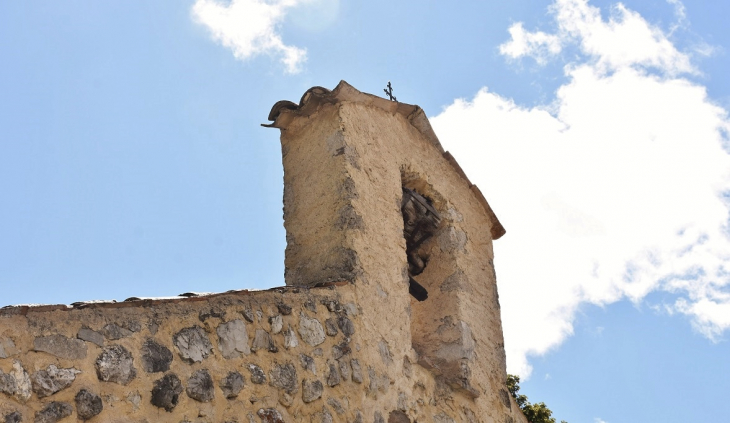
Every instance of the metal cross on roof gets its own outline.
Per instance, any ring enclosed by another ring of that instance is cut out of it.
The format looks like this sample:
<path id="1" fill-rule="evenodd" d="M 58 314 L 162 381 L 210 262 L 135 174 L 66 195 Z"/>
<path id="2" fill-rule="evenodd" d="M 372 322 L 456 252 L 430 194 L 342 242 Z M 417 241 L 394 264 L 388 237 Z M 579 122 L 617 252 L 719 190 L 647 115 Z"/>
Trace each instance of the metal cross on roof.
<path id="1" fill-rule="evenodd" d="M 397 101 L 397 99 L 392 93 L 393 91 L 390 80 L 389 82 L 388 80 L 387 89 L 384 89 L 384 91 L 391 101 Z"/>

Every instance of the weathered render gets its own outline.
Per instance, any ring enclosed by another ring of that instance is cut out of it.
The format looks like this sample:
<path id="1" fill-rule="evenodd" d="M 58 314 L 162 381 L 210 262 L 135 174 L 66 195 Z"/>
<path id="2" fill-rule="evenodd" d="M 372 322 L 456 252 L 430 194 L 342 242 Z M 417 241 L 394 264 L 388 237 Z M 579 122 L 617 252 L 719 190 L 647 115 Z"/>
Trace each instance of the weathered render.
<path id="1" fill-rule="evenodd" d="M 77 303 L 71 306 L 17 306 L 0 309 L 0 422 L 96 421 L 101 422 L 370 422 L 377 423 L 434 422 L 526 422 L 505 387 L 505 358 L 491 242 L 505 232 L 478 188 L 471 184 L 449 153 L 444 152 L 421 108 L 361 93 L 343 81 L 332 91 L 318 87 L 307 90 L 300 103 L 278 102 L 271 111 L 269 126 L 280 128 L 284 169 L 284 216 L 287 235 L 285 287 L 264 291 L 237 291 L 212 295 L 190 295 L 165 299 L 131 299 L 118 303 Z"/>

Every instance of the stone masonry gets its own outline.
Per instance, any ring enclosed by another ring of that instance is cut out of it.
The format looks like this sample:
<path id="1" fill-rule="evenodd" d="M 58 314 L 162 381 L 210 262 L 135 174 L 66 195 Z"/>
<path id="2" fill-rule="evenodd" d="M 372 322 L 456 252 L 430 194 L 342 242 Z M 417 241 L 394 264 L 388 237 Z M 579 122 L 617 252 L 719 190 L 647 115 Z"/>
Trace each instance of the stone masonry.
<path id="1" fill-rule="evenodd" d="M 307 91 L 299 103 L 280 101 L 271 109 L 269 127 L 280 128 L 284 169 L 284 218 L 287 235 L 285 287 L 261 291 L 235 291 L 210 295 L 187 295 L 162 299 L 131 298 L 122 302 L 82 302 L 71 305 L 10 306 L 0 309 L 0 422 L 207 422 L 214 423 L 343 422 L 353 423 L 464 422 L 527 423 L 506 389 L 505 357 L 491 242 L 505 232 L 478 188 L 471 183 L 450 154 L 443 150 L 421 108 L 361 93 L 343 81 L 332 91 L 317 86 Z"/>

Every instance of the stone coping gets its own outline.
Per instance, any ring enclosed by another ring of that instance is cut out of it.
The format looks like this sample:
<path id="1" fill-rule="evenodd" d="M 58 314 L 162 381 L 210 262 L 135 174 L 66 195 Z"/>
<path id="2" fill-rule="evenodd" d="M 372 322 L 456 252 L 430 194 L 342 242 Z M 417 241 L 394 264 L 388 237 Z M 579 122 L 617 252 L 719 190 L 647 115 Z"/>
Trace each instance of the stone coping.
<path id="1" fill-rule="evenodd" d="M 351 282 L 339 281 L 318 284 L 312 287 L 304 286 L 284 286 L 261 290 L 232 290 L 220 293 L 187 293 L 170 297 L 132 297 L 120 302 L 113 300 L 96 300 L 76 302 L 69 305 L 63 304 L 30 304 L 10 305 L 0 308 L 0 316 L 26 315 L 30 313 L 37 313 L 57 311 L 67 311 L 85 309 L 111 309 L 135 307 L 147 307 L 171 303 L 207 301 L 211 299 L 229 295 L 238 296 L 249 296 L 272 292 L 284 293 L 288 292 L 295 293 L 317 289 L 333 289 L 339 286 L 345 286 Z"/>

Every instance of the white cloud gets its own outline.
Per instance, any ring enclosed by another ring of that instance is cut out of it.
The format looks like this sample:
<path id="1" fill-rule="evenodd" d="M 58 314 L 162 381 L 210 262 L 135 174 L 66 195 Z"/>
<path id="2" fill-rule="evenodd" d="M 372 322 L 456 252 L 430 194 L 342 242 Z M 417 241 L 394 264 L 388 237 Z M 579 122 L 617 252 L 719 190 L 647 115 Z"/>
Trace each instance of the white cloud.
<path id="1" fill-rule="evenodd" d="M 577 44 L 582 52 L 596 62 L 596 70 L 610 71 L 628 66 L 637 66 L 659 68 L 672 74 L 695 71 L 691 64 L 688 56 L 678 51 L 659 28 L 650 24 L 637 13 L 630 10 L 620 3 L 612 7 L 609 21 L 604 21 L 601 16 L 600 9 L 589 5 L 587 0 L 557 0 L 551 8 L 554 15 L 557 27 L 556 34 L 547 34 L 541 31 L 529 32 L 525 31 L 520 22 L 508 28 L 512 39 L 500 46 L 500 52 L 514 59 L 528 56 L 532 57 L 539 63 L 544 63 L 547 56 L 559 53 L 566 44 Z M 679 19 L 684 19 L 683 5 L 677 0 L 669 0 L 674 6 Z"/>
<path id="2" fill-rule="evenodd" d="M 560 87 L 552 104 L 540 107 L 523 107 L 483 87 L 471 100 L 457 100 L 431 121 L 446 149 L 451 151 L 470 177 L 480 187 L 508 231 L 505 237 L 494 243 L 509 371 L 525 377 L 530 374 L 529 356 L 545 354 L 573 333 L 572 323 L 581 304 L 605 305 L 623 299 L 639 302 L 648 294 L 660 290 L 680 298 L 666 310 L 687 315 L 699 333 L 717 340 L 730 326 L 730 241 L 728 237 L 729 200 L 722 195 L 730 191 L 730 156 L 722 147 L 730 128 L 727 112 L 711 102 L 704 87 L 676 74 L 681 71 L 695 71 L 686 57 L 640 16 L 620 5 L 615 8 L 623 18 L 602 21 L 599 10 L 580 0 L 558 0 L 553 7 L 560 31 L 569 31 L 583 48 L 584 56 L 564 69 L 568 82 Z M 629 33 L 636 36 L 645 49 L 625 43 Z M 528 49 L 525 55 L 542 54 Z"/>
<path id="3" fill-rule="evenodd" d="M 508 30 L 511 37 L 510 41 L 500 46 L 500 53 L 513 58 L 518 58 L 529 55 L 534 57 L 539 64 L 544 64 L 550 56 L 560 53 L 561 49 L 561 41 L 559 37 L 555 35 L 551 35 L 540 31 L 532 32 L 527 32 L 524 28 L 522 23 L 519 22 L 512 25 Z"/>
<path id="4" fill-rule="evenodd" d="M 276 27 L 283 19 L 288 9 L 302 3 L 302 0 L 233 0 L 226 4 L 220 3 L 216 0 L 197 0 L 192 8 L 192 14 L 195 20 L 207 27 L 214 39 L 232 50 L 235 57 L 241 60 L 245 60 L 260 54 L 266 54 L 278 56 L 289 73 L 297 73 L 306 59 L 306 49 L 284 44 Z"/>
<path id="5" fill-rule="evenodd" d="M 594 417 L 594 423 L 609 423 L 604 420 L 600 418 L 596 417 L 595 419 Z"/>

